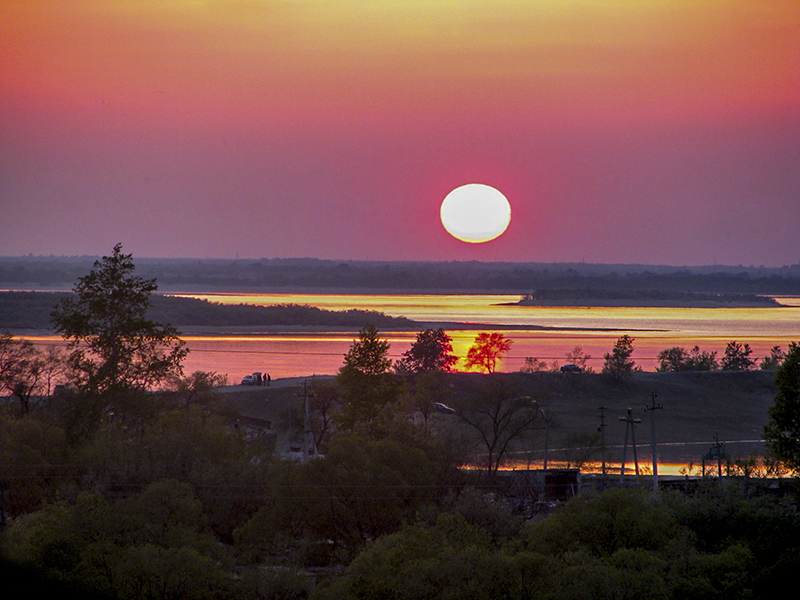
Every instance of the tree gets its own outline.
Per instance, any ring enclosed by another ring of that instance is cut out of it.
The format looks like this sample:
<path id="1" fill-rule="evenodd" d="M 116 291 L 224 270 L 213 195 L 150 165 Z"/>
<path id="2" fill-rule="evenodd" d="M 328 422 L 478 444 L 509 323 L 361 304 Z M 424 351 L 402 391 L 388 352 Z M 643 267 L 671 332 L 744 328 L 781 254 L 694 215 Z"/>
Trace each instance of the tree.
<path id="1" fill-rule="evenodd" d="M 428 329 L 417 334 L 416 340 L 408 350 L 404 352 L 401 359 L 395 363 L 395 368 L 398 373 L 426 373 L 436 371 L 451 372 L 458 358 L 452 354 L 452 339 L 440 327 L 438 330 Z"/>
<path id="2" fill-rule="evenodd" d="M 719 364 L 716 357 L 718 352 L 714 351 L 710 352 L 704 351 L 700 351 L 699 346 L 695 345 L 689 353 L 688 362 L 689 370 L 696 371 L 714 371 L 719 370 Z"/>
<path id="3" fill-rule="evenodd" d="M 151 305 L 151 293 L 157 290 L 156 280 L 145 280 L 135 275 L 132 255 L 123 253 L 121 244 L 116 244 L 111 255 L 96 261 L 89 274 L 79 279 L 74 290 L 76 296 L 62 300 L 51 314 L 54 327 L 70 343 L 69 363 L 75 374 L 75 383 L 82 392 L 98 396 L 114 391 L 150 389 L 181 373 L 181 363 L 188 352 L 174 327 L 146 319 L 146 314 Z"/>
<path id="4" fill-rule="evenodd" d="M 501 553 L 496 551 L 488 534 L 459 515 L 444 512 L 433 524 L 418 521 L 389 536 L 378 539 L 352 561 L 341 575 L 326 586 L 319 586 L 313 596 L 322 600 L 338 600 L 344 598 L 389 598 L 400 600 L 427 598 L 466 598 L 470 599 L 540 597 L 536 595 L 513 594 L 503 576 Z"/>
<path id="5" fill-rule="evenodd" d="M 548 370 L 548 365 L 546 361 L 533 357 L 527 356 L 529 357 L 525 357 L 523 365 L 520 369 L 520 372 L 527 373 L 544 372 Z"/>
<path id="6" fill-rule="evenodd" d="M 732 341 L 727 344 L 724 355 L 722 359 L 721 368 L 724 371 L 745 371 L 751 369 L 755 364 L 755 360 L 750 357 L 752 350 L 748 343 L 742 344 Z"/>
<path id="7" fill-rule="evenodd" d="M 53 483 L 62 481 L 56 474 L 57 468 L 53 465 L 63 465 L 69 461 L 64 451 L 64 431 L 45 419 L 33 418 L 9 418 L 7 411 L 0 411 L 0 486 L 2 486 L 2 505 L 0 505 L 0 515 L 15 517 L 38 509 L 42 503 L 54 500 L 61 490 L 61 486 Z"/>
<path id="8" fill-rule="evenodd" d="M 359 339 L 353 341 L 350 348 L 344 358 L 344 364 L 340 370 L 340 374 L 354 371 L 364 375 L 377 375 L 387 373 L 391 366 L 391 360 L 388 356 L 390 345 L 387 340 L 380 338 L 378 331 L 373 324 L 368 324 L 359 332 Z"/>
<path id="9" fill-rule="evenodd" d="M 497 360 L 510 349 L 513 340 L 507 339 L 502 333 L 496 332 L 490 333 L 482 332 L 476 337 L 473 345 L 469 348 L 466 360 L 466 368 L 469 369 L 476 367 L 483 369 L 488 373 L 495 372 Z"/>
<path id="10" fill-rule="evenodd" d="M 206 404 L 210 403 L 219 398 L 215 388 L 227 385 L 228 381 L 227 375 L 204 371 L 194 371 L 191 375 L 185 376 L 175 375 L 170 381 L 170 386 L 175 393 L 184 409 L 188 410 L 193 404 Z"/>
<path id="11" fill-rule="evenodd" d="M 287 430 L 290 441 L 294 440 L 296 445 L 303 445 L 307 432 L 313 436 L 313 446 L 319 454 L 325 455 L 334 429 L 334 417 L 340 408 L 341 390 L 335 381 L 328 381 L 312 378 L 310 385 L 305 381 L 299 385 L 294 395 L 299 401 L 290 401 L 288 407 L 280 416 L 278 428 Z M 308 421 L 305 412 L 306 405 L 308 409 Z"/>
<path id="12" fill-rule="evenodd" d="M 508 450 L 513 443 L 531 432 L 533 425 L 542 414 L 539 403 L 528 396 L 519 396 L 516 389 L 504 384 L 501 380 L 490 379 L 486 385 L 476 391 L 456 412 L 457 416 L 477 432 L 481 444 L 485 449 L 487 471 L 494 474 L 500 466 Z"/>
<path id="13" fill-rule="evenodd" d="M 19 400 L 21 414 L 28 414 L 30 407 L 30 401 L 39 385 L 43 375 L 44 367 L 44 362 L 32 343 L 28 340 L 14 340 L 10 334 L 4 334 L 0 339 L 0 389 L 4 388 L 13 396 Z"/>
<path id="14" fill-rule="evenodd" d="M 4 378 L 6 371 L 10 370 L 18 360 L 17 354 L 18 348 L 18 344 L 11 333 L 2 333 L 0 336 L 0 381 Z"/>
<path id="15" fill-rule="evenodd" d="M 572 351 L 567 352 L 565 356 L 568 364 L 573 364 L 581 368 L 582 372 L 591 373 L 592 371 L 592 367 L 587 366 L 587 362 L 592 358 L 590 354 L 585 354 L 581 346 L 575 346 Z"/>
<path id="16" fill-rule="evenodd" d="M 769 356 L 762 358 L 759 367 L 763 370 L 777 370 L 785 359 L 786 355 L 777 344 L 771 348 Z"/>
<path id="17" fill-rule="evenodd" d="M 602 451 L 602 434 L 598 431 L 574 431 L 566 435 L 562 444 L 561 452 L 568 468 L 572 467 L 580 469 L 596 455 Z"/>
<path id="18" fill-rule="evenodd" d="M 688 370 L 688 353 L 683 347 L 675 347 L 663 350 L 656 356 L 659 362 L 659 366 L 655 370 L 659 372 L 676 372 Z"/>
<path id="19" fill-rule="evenodd" d="M 312 394 L 309 400 L 309 419 L 315 445 L 322 454 L 326 452 L 330 440 L 333 423 L 333 416 L 340 403 L 340 396 L 339 391 L 335 384 L 317 380 L 312 380 Z"/>
<path id="20" fill-rule="evenodd" d="M 323 552 L 357 551 L 366 542 L 397 530 L 404 523 L 414 521 L 422 506 L 431 504 L 450 491 L 437 486 L 440 456 L 430 456 L 420 448 L 393 440 L 378 440 L 348 434 L 335 437 L 325 457 L 296 465 L 276 465 L 264 485 L 269 486 L 268 501 L 236 534 L 238 551 L 265 561 L 268 555 L 286 557 L 292 554 L 291 547 L 316 545 Z"/>
<path id="21" fill-rule="evenodd" d="M 764 430 L 764 436 L 770 453 L 784 463 L 797 474 L 800 474 L 800 346 L 796 343 L 791 343 L 781 365 L 776 372 L 775 383 L 778 390 L 774 403 L 769 409 L 769 421 Z"/>
<path id="22" fill-rule="evenodd" d="M 716 359 L 716 351 L 712 352 L 700 351 L 699 346 L 695 345 L 690 352 L 681 347 L 675 347 L 663 350 L 656 356 L 659 361 L 659 365 L 655 370 L 659 372 L 706 371 L 711 371 L 718 370 L 719 365 Z"/>
<path id="23" fill-rule="evenodd" d="M 4 388 L 19 401 L 21 414 L 25 415 L 29 413 L 31 406 L 37 404 L 40 399 L 50 393 L 53 380 L 63 372 L 63 359 L 58 349 L 50 347 L 45 353 L 40 351 L 28 340 L 15 340 L 11 334 L 2 334 L 0 338 L 0 389 Z"/>
<path id="24" fill-rule="evenodd" d="M 633 347 L 634 338 L 626 334 L 618 338 L 611 352 L 603 354 L 605 360 L 601 373 L 613 375 L 617 379 L 631 374 L 636 368 L 635 362 L 631 358 Z"/>
<path id="25" fill-rule="evenodd" d="M 386 340 L 379 337 L 378 331 L 371 323 L 362 329 L 357 340 L 354 340 L 344 359 L 344 363 L 339 372 L 337 382 L 342 390 L 342 403 L 337 416 L 339 425 L 346 429 L 365 424 L 369 427 L 390 421 L 392 417 L 390 408 L 397 402 L 400 394 L 398 379 L 390 370 L 392 361 L 388 356 L 390 345 Z"/>

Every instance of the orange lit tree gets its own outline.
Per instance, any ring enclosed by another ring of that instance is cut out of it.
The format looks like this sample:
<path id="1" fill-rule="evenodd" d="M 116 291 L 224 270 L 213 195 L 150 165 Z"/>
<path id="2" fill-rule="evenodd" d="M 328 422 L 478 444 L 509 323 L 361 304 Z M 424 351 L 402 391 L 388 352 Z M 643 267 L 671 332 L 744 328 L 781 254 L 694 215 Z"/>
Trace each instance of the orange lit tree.
<path id="1" fill-rule="evenodd" d="M 504 354 L 508 352 L 513 341 L 507 338 L 501 333 L 496 332 L 490 333 L 482 332 L 476 337 L 473 345 L 469 348 L 466 360 L 466 369 L 477 367 L 484 370 L 488 373 L 493 373 L 496 368 L 497 360 Z"/>

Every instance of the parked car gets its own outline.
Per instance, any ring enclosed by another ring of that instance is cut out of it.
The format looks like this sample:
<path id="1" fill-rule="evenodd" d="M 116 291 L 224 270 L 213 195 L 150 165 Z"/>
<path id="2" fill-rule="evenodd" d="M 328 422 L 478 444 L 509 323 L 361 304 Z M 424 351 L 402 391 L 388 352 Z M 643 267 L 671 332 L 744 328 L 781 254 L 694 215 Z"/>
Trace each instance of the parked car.
<path id="1" fill-rule="evenodd" d="M 439 413 L 444 414 L 450 415 L 455 414 L 456 411 L 452 408 L 444 404 L 436 401 L 433 405 L 434 410 Z"/>
<path id="2" fill-rule="evenodd" d="M 573 364 L 566 364 L 560 367 L 560 371 L 566 373 L 579 373 L 583 372 L 583 368 L 577 365 Z"/>
<path id="3" fill-rule="evenodd" d="M 241 385 L 256 385 L 256 381 L 253 375 L 247 375 L 241 380 Z"/>

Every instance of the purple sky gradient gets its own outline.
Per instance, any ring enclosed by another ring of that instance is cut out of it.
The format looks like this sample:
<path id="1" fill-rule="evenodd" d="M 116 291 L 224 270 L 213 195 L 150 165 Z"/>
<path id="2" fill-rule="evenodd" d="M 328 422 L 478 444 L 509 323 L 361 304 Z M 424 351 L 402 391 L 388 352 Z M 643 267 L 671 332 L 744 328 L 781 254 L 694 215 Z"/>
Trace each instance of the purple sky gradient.
<path id="1" fill-rule="evenodd" d="M 776 14 L 750 25 L 744 2 L 722 3 L 717 16 L 675 8 L 671 18 L 699 24 L 694 28 L 655 21 L 653 39 L 641 33 L 641 24 L 666 18 L 668 3 L 653 2 L 637 23 L 603 12 L 607 27 L 600 34 L 566 14 L 553 30 L 570 44 L 525 34 L 543 16 L 498 3 L 495 18 L 491 2 L 467 2 L 476 17 L 462 28 L 478 27 L 480 10 L 497 37 L 463 50 L 456 33 L 428 34 L 426 28 L 383 25 L 390 49 L 368 35 L 371 21 L 351 23 L 350 39 L 323 28 L 324 20 L 303 22 L 309 31 L 321 31 L 317 48 L 302 37 L 285 39 L 272 56 L 247 36 L 250 20 L 210 20 L 194 31 L 178 10 L 128 15 L 118 2 L 104 11 L 69 13 L 64 23 L 35 11 L 47 4 L 35 0 L 0 9 L 0 56 L 0 254 L 107 254 L 117 241 L 137 257 L 308 257 L 369 260 L 454 260 L 680 264 L 788 265 L 800 260 L 800 7 L 777 0 L 762 5 Z M 467 244 L 450 237 L 439 222 L 439 205 L 449 190 L 472 181 L 500 188 L 512 205 L 512 222 L 504 235 L 486 244 Z M 422 4 L 401 17 L 457 23 L 425 12 Z M 275 16 L 269 27 L 299 22 L 295 14 Z M 327 3 L 331 24 L 343 18 Z M 170 48 L 180 60 L 156 51 Z M 164 29 L 164 39 L 145 34 Z"/>

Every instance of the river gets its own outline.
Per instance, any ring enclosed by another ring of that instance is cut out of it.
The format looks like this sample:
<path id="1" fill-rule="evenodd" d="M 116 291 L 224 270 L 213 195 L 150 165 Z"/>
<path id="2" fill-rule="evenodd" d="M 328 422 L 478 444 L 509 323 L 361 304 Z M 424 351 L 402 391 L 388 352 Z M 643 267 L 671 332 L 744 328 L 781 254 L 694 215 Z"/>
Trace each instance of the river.
<path id="1" fill-rule="evenodd" d="M 404 316 L 415 321 L 459 323 L 472 328 L 446 327 L 453 340 L 454 354 L 463 359 L 477 334 L 473 324 L 484 324 L 479 330 L 500 331 L 514 342 L 511 349 L 498 365 L 500 371 L 519 371 L 527 356 L 564 365 L 566 353 L 578 346 L 592 358 L 587 363 L 597 371 L 618 337 L 625 333 L 635 338 L 633 358 L 644 370 L 654 370 L 657 364 L 656 356 L 661 350 L 675 346 L 689 348 L 698 344 L 703 351 L 716 351 L 721 358 L 728 341 L 750 344 L 755 358 L 766 356 L 772 346 L 779 345 L 785 350 L 790 341 L 800 341 L 800 298 L 778 298 L 785 306 L 774 308 L 682 308 L 526 307 L 512 305 L 519 300 L 519 295 L 384 295 L 362 294 L 179 294 L 221 303 L 266 305 L 281 304 L 306 304 L 332 310 L 363 309 L 377 310 L 392 316 Z M 274 378 L 336 374 L 356 332 L 273 332 L 243 331 L 236 334 L 182 336 L 191 351 L 183 365 L 186 372 L 201 370 L 227 374 L 232 384 L 253 371 L 268 373 Z M 415 339 L 415 332 L 383 332 L 390 345 L 390 356 L 397 360 Z M 60 338 L 53 336 L 32 336 L 31 340 L 39 344 L 60 344 Z"/>
<path id="2" fill-rule="evenodd" d="M 597 371 L 602 366 L 604 352 L 609 352 L 618 336 L 627 333 L 635 338 L 633 359 L 645 370 L 655 370 L 658 351 L 675 346 L 690 348 L 696 344 L 704 351 L 717 351 L 720 357 L 729 341 L 749 343 L 756 357 L 766 356 L 772 346 L 779 345 L 785 350 L 789 342 L 800 340 L 800 298 L 778 298 L 784 306 L 776 308 L 646 308 L 524 307 L 511 304 L 519 300 L 519 295 L 402 295 L 308 294 L 190 294 L 194 297 L 223 303 L 268 305 L 277 304 L 306 304 L 332 310 L 369 309 L 424 322 L 449 322 L 486 325 L 485 330 L 500 331 L 513 340 L 511 351 L 500 363 L 499 371 L 519 371 L 527 357 L 564 364 L 566 353 L 578 345 L 592 357 L 587 363 Z M 354 338 L 353 334 L 329 333 L 267 333 L 249 332 L 245 336 L 184 336 L 192 352 L 186 362 L 187 370 L 201 369 L 227 373 L 233 381 L 252 371 L 268 372 L 273 378 L 335 373 Z M 448 328 L 456 355 L 463 358 L 477 333 L 474 329 Z M 415 339 L 414 332 L 386 332 L 392 358 L 399 358 Z"/>

